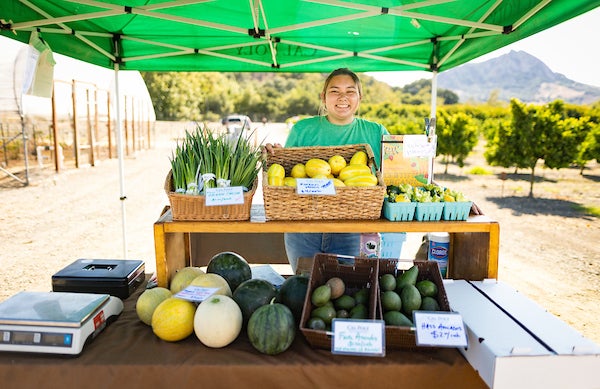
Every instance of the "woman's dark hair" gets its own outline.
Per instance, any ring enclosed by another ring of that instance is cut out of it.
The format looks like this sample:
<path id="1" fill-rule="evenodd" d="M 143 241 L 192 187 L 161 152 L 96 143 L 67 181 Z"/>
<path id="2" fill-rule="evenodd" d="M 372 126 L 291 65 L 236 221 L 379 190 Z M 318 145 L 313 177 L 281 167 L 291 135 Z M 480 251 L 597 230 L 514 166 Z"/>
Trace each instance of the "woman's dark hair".
<path id="1" fill-rule="evenodd" d="M 323 96 L 326 92 L 326 90 L 333 77 L 340 75 L 346 75 L 351 77 L 357 86 L 359 97 L 362 97 L 362 85 L 360 80 L 358 76 L 354 72 L 347 68 L 338 68 L 330 73 L 327 77 L 324 83 L 323 90 L 322 89 Z"/>

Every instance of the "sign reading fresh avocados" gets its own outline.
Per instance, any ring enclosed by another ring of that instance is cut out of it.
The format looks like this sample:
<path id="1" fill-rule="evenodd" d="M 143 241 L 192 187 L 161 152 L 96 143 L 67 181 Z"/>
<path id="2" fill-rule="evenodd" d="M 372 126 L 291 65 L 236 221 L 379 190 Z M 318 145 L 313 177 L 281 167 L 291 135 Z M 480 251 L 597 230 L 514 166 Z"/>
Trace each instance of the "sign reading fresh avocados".
<path id="1" fill-rule="evenodd" d="M 337 354 L 342 354 L 374 356 L 385 356 L 385 324 L 383 320 L 366 320 L 334 319 L 332 322 L 333 337 L 332 342 L 332 353 Z"/>

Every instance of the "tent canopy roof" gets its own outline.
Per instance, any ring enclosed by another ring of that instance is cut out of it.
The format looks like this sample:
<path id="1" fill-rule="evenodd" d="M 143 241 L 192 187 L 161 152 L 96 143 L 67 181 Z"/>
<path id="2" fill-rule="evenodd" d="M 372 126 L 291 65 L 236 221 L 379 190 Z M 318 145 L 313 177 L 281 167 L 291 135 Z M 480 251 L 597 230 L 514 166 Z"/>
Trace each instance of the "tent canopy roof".
<path id="1" fill-rule="evenodd" d="M 120 69 L 146 71 L 327 72 L 338 67 L 348 67 L 358 72 L 375 71 L 431 70 L 443 71 L 543 30 L 598 7 L 600 0 L 408 0 L 401 1 L 330 0 L 7 0 L 1 5 L 2 35 L 27 43 L 31 31 L 37 29 L 53 51 L 108 68 L 118 63 Z"/>

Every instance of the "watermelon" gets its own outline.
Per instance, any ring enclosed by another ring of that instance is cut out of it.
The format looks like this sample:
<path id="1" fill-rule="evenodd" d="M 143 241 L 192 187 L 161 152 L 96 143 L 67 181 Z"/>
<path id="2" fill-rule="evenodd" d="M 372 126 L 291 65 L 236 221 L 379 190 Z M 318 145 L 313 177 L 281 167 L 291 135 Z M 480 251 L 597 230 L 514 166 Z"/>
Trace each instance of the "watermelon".
<path id="1" fill-rule="evenodd" d="M 273 284 L 265 280 L 259 279 L 251 279 L 243 282 L 238 286 L 233 294 L 233 298 L 240 308 L 242 312 L 244 326 L 246 326 L 253 312 L 258 308 L 263 305 L 269 304 L 272 299 L 276 297 L 277 293 L 277 290 Z"/>
<path id="2" fill-rule="evenodd" d="M 243 282 L 252 278 L 251 268 L 245 259 L 240 255 L 234 252 L 221 252 L 212 257 L 207 266 L 207 273 L 216 273 L 223 277 L 228 283 L 232 292 Z"/>
<path id="3" fill-rule="evenodd" d="M 296 330 L 296 326 L 293 314 L 289 308 L 283 304 L 272 301 L 270 304 L 264 305 L 255 310 L 248 323 L 247 330 L 248 337 L 253 347 L 260 352 L 269 355 L 275 355 L 286 351 L 291 345 L 295 337 Z"/>
<path id="4" fill-rule="evenodd" d="M 309 277 L 302 275 L 293 275 L 285 280 L 281 286 L 278 293 L 277 302 L 284 304 L 291 310 L 294 316 L 296 323 L 300 323 L 305 298 L 308 288 Z"/>

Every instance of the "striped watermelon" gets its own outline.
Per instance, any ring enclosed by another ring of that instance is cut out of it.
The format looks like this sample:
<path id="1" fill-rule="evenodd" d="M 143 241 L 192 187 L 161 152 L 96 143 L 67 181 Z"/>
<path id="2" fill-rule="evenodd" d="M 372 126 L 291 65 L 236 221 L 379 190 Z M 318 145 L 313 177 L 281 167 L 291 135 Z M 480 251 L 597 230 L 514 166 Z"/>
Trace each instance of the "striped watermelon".
<path id="1" fill-rule="evenodd" d="M 290 309 L 286 306 L 279 303 L 274 303 L 273 299 L 270 304 L 264 305 L 255 310 L 248 323 L 247 332 L 249 340 L 255 349 L 262 353 L 270 355 L 275 355 L 286 351 L 291 345 L 295 337 L 296 327 L 294 317 Z"/>
<path id="2" fill-rule="evenodd" d="M 245 259 L 240 255 L 234 252 L 222 252 L 213 256 L 209 262 L 207 268 L 207 273 L 213 273 L 218 274 L 224 278 L 228 283 L 232 293 L 235 292 L 236 288 L 243 282 L 252 278 L 251 268 Z"/>

